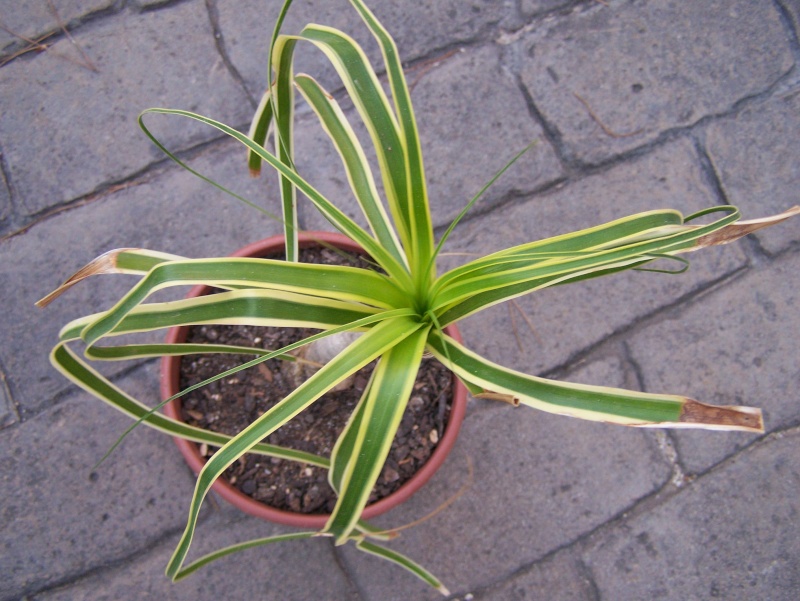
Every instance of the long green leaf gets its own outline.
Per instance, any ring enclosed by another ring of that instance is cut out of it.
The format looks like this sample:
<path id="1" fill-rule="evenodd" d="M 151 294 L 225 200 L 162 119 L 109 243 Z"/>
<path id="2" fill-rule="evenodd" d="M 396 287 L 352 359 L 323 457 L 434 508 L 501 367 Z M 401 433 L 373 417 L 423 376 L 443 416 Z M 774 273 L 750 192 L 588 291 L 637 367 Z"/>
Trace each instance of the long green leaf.
<path id="1" fill-rule="evenodd" d="M 407 255 L 412 251 L 411 224 L 412 218 L 407 211 L 408 183 L 406 173 L 406 154 L 398 123 L 392 111 L 391 106 L 363 50 L 352 38 L 337 30 L 319 25 L 307 25 L 297 37 L 312 43 L 324 53 L 336 70 L 368 131 L 375 147 L 390 210 Z"/>
<path id="2" fill-rule="evenodd" d="M 219 373 L 180 391 L 163 401 L 146 415 L 139 418 L 117 441 L 107 455 L 138 425 L 149 418 L 154 412 L 171 401 L 209 384 L 229 377 L 234 374 L 248 369 L 273 358 L 290 357 L 291 361 L 296 358 L 285 354 L 301 347 L 334 334 L 351 331 L 388 319 L 413 316 L 410 310 L 399 309 L 369 316 L 307 337 L 276 350 L 266 351 L 259 349 L 240 347 L 233 347 L 258 356 L 256 358 Z M 165 344 L 160 346 L 164 351 L 161 356 L 183 354 L 190 348 L 192 353 L 203 353 L 208 346 L 225 349 L 217 352 L 224 352 L 232 347 L 224 345 L 203 345 Z M 120 347 L 112 348 L 103 347 L 104 351 L 112 351 L 111 356 L 114 350 L 129 351 L 124 354 L 140 351 L 139 346 L 158 346 L 160 345 L 128 345 Z M 89 347 L 85 354 L 90 358 L 96 354 L 93 347 Z"/>
<path id="3" fill-rule="evenodd" d="M 332 461 L 333 465 L 345 463 L 345 468 L 337 471 L 339 498 L 324 531 L 333 533 L 338 544 L 342 544 L 352 532 L 368 500 L 369 495 L 379 475 L 389 451 L 414 383 L 424 348 L 429 327 L 415 332 L 397 344 L 382 357 L 377 367 L 365 402 L 358 408 L 359 418 L 351 422 L 343 436 L 347 436 L 350 430 L 358 432 L 350 444 L 335 449 Z M 347 455 L 343 458 L 337 457 L 346 450 Z"/>
<path id="4" fill-rule="evenodd" d="M 532 292 L 546 288 L 595 278 L 627 270 L 636 268 L 653 260 L 653 258 L 646 257 L 633 259 L 622 263 L 563 274 L 558 274 L 537 278 L 529 279 L 474 294 L 441 310 L 439 317 L 442 328 L 489 307 Z"/>
<path id="5" fill-rule="evenodd" d="M 389 307 L 402 304 L 402 297 L 394 286 L 383 277 L 371 271 L 353 268 L 291 263 L 263 259 L 226 258 L 193 260 L 160 264 L 131 289 L 115 306 L 86 329 L 84 339 L 90 344 L 113 329 L 129 313 L 153 292 L 165 287 L 190 284 L 255 286 L 251 289 L 227 292 L 222 295 L 209 295 L 201 301 L 177 301 L 211 306 L 229 299 L 267 297 L 272 293 L 276 299 L 288 295 L 299 304 L 312 302 L 312 296 L 321 305 L 326 302 L 350 304 L 355 311 L 359 303 Z M 323 297 L 344 299 L 337 301 L 322 301 Z M 267 290 L 257 290 L 256 285 Z"/>
<path id="6" fill-rule="evenodd" d="M 270 125 L 273 119 L 273 112 L 272 97 L 270 89 L 267 89 L 262 97 L 252 120 L 248 136 L 251 139 L 257 144 L 263 147 L 265 146 Z M 247 154 L 248 165 L 251 176 L 255 177 L 260 174 L 262 161 L 259 155 L 248 149 Z"/>
<path id="7" fill-rule="evenodd" d="M 461 279 L 441 288 L 432 303 L 435 310 L 491 289 L 504 287 L 529 280 L 621 266 L 657 254 L 665 254 L 679 252 L 693 246 L 695 240 L 722 228 L 738 219 L 739 213 L 735 207 L 718 207 L 729 214 L 708 225 L 688 227 L 675 231 L 671 227 L 668 234 L 659 237 L 601 250 L 587 254 L 581 253 L 575 256 L 557 257 L 544 260 L 533 260 L 526 266 L 510 268 L 497 271 L 493 269 L 487 274 L 474 274 L 467 278 Z"/>
<path id="8" fill-rule="evenodd" d="M 284 36 L 277 36 L 271 49 L 272 67 L 275 73 L 275 84 L 272 95 L 274 114 L 276 125 L 274 130 L 275 144 L 275 153 L 279 160 L 290 169 L 294 170 L 293 136 L 294 118 L 294 96 L 292 59 L 295 40 Z M 286 261 L 297 262 L 299 249 L 297 233 L 298 227 L 296 204 L 296 188 L 292 181 L 284 175 L 280 174 L 279 181 L 285 237 Z"/>
<path id="9" fill-rule="evenodd" d="M 170 356 L 183 356 L 197 354 L 241 354 L 262 356 L 270 353 L 271 351 L 259 348 L 243 346 L 216 344 L 198 344 L 184 343 L 162 344 L 152 343 L 154 344 L 133 344 L 108 347 L 93 346 L 86 349 L 85 356 L 91 360 L 112 361 L 128 360 L 136 358 L 154 358 Z M 292 355 L 278 355 L 279 359 L 287 361 L 296 361 Z"/>
<path id="10" fill-rule="evenodd" d="M 139 125 L 146 135 L 168 153 L 144 124 L 143 119 L 146 114 L 180 115 L 207 124 L 232 137 L 257 154 L 280 174 L 284 175 L 301 191 L 306 195 L 332 224 L 362 247 L 384 270 L 404 288 L 410 288 L 410 282 L 407 271 L 362 228 L 328 200 L 291 168 L 285 165 L 273 155 L 238 131 L 218 121 L 187 111 L 174 109 L 153 108 L 143 111 L 139 117 Z"/>
<path id="11" fill-rule="evenodd" d="M 430 213 L 422 153 L 412 104 L 401 61 L 394 41 L 391 36 L 361 0 L 350 0 L 379 44 L 387 71 L 403 142 L 405 154 L 406 172 L 408 180 L 406 198 L 398 197 L 399 202 L 406 202 L 407 208 L 403 211 L 409 215 L 411 246 L 408 250 L 411 255 L 412 271 L 418 278 L 417 285 L 420 290 L 426 288 L 435 276 L 432 266 L 433 250 L 433 228 Z"/>
<path id="12" fill-rule="evenodd" d="M 158 413 L 152 413 L 150 408 L 133 398 L 85 363 L 70 349 L 62 343 L 55 346 L 50 356 L 51 365 L 70 381 L 112 407 L 135 419 L 145 418 L 144 424 L 169 435 L 192 441 L 221 447 L 232 438 L 226 435 L 191 426 Z M 251 448 L 251 452 L 297 461 L 305 462 L 325 468 L 329 467 L 329 462 L 326 458 L 318 457 L 312 454 L 267 444 L 260 443 Z"/>
<path id="13" fill-rule="evenodd" d="M 488 391 L 502 393 L 515 397 L 522 403 L 548 412 L 590 420 L 634 426 L 648 426 L 682 428 L 698 428 L 763 432 L 763 424 L 760 410 L 748 407 L 707 405 L 683 396 L 654 394 L 604 387 L 559 382 L 527 375 L 495 364 L 473 353 L 449 337 L 432 333 L 429 339 L 429 347 L 437 358 L 462 377 L 482 386 Z"/>
<path id="14" fill-rule="evenodd" d="M 405 569 L 438 591 L 443 595 L 448 596 L 450 592 L 435 576 L 409 558 L 397 552 L 367 541 L 362 540 L 356 544 L 357 548 L 362 551 L 391 562 Z"/>
<path id="15" fill-rule="evenodd" d="M 264 208 L 244 197 L 234 192 L 225 186 L 195 170 L 179 158 L 164 145 L 144 124 L 143 119 L 143 115 L 149 113 L 158 113 L 173 112 L 169 109 L 148 109 L 139 115 L 138 122 L 140 128 L 156 147 L 160 150 L 171 160 L 185 170 L 224 193 L 236 199 L 261 213 L 271 220 L 282 224 L 283 220 L 274 213 Z M 260 145 L 243 134 L 231 128 L 229 128 L 242 138 L 248 140 L 247 148 L 254 154 L 263 159 L 262 152 L 267 153 Z"/>
<path id="16" fill-rule="evenodd" d="M 258 442 L 302 411 L 332 387 L 420 328 L 420 324 L 407 318 L 397 318 L 382 322 L 359 338 L 280 402 L 270 409 L 224 446 L 208 461 L 199 475 L 192 501 L 186 528 L 167 568 L 167 574 L 172 577 L 179 571 L 190 546 L 202 502 L 216 478 L 231 464 Z"/>
<path id="17" fill-rule="evenodd" d="M 203 556 L 176 572 L 172 578 L 173 582 L 177 582 L 185 578 L 206 565 L 216 560 L 238 552 L 250 549 L 275 543 L 296 540 L 308 539 L 320 535 L 315 531 L 305 532 L 291 533 L 256 539 L 228 546 Z"/>
<path id="18" fill-rule="evenodd" d="M 338 496 L 341 490 L 344 477 L 354 450 L 356 446 L 359 433 L 364 416 L 365 410 L 371 391 L 375 376 L 375 370 L 373 370 L 369 381 L 341 434 L 338 438 L 331 453 L 331 466 L 328 472 L 328 480 L 331 487 Z"/>
<path id="19" fill-rule="evenodd" d="M 305 327 L 327 329 L 381 312 L 362 304 L 328 300 L 323 298 L 280 291 L 249 289 L 159 303 L 152 303 L 112 310 L 81 318 L 67 324 L 59 335 L 63 341 L 80 337 L 90 345 L 108 335 L 115 336 L 127 333 L 148 331 L 182 325 L 216 324 L 239 325 L 256 325 L 282 327 Z"/>
<path id="20" fill-rule="evenodd" d="M 672 210 L 661 210 L 640 213 L 593 227 L 511 247 L 475 260 L 449 271 L 437 280 L 434 290 L 434 294 L 443 288 L 466 277 L 471 277 L 477 272 L 498 265 L 504 265 L 527 257 L 542 260 L 563 255 L 569 256 L 579 252 L 597 251 L 644 240 L 655 236 L 659 237 L 669 232 L 671 228 L 679 228 L 683 226 L 683 218 L 679 212 Z"/>
<path id="21" fill-rule="evenodd" d="M 298 75 L 295 81 L 302 94 L 316 114 L 335 147 L 342 161 L 352 190 L 375 236 L 384 248 L 388 249 L 398 261 L 405 264 L 406 258 L 403 254 L 389 219 L 380 200 L 370 167 L 363 149 L 356 135 L 335 99 L 324 91 L 314 79 L 305 75 Z"/>

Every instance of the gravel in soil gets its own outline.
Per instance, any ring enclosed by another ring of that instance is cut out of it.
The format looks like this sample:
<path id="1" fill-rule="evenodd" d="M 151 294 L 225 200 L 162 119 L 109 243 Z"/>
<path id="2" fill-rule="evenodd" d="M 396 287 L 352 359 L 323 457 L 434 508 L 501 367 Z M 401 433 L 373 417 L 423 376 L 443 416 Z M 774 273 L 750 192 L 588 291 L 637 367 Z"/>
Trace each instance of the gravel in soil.
<path id="1" fill-rule="evenodd" d="M 297 375 L 294 362 L 271 359 L 257 366 L 210 384 L 185 396 L 182 401 L 182 414 L 187 423 L 230 435 L 238 433 L 296 388 Z M 431 455 L 442 435 L 449 416 L 453 375 L 432 357 L 423 361 L 388 458 L 368 501 L 374 502 L 394 492 L 420 469 Z M 306 514 L 331 513 L 337 498 L 327 481 L 327 470 L 310 465 L 247 453 L 229 468 L 224 477 L 246 495 L 275 508 Z M 265 439 L 266 442 L 329 457 L 336 441 L 361 397 L 374 367 L 374 362 L 359 371 L 347 389 L 327 393 L 303 412 Z M 274 350 L 313 334 L 316 330 L 244 326 L 203 325 L 191 327 L 187 341 L 257 347 Z M 182 357 L 180 383 L 182 389 L 243 363 L 252 358 L 248 355 L 211 354 Z M 301 260 L 306 262 L 342 264 L 339 253 L 326 249 L 301 250 Z M 217 449 L 210 447 L 200 449 L 210 456 Z"/>

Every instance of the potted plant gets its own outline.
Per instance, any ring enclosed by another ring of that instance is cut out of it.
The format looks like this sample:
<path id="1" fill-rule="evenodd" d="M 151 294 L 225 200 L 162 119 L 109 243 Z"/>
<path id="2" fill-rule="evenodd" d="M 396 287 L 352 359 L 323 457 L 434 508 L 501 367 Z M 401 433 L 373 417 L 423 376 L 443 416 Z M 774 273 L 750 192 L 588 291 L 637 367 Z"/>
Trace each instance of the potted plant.
<path id="1" fill-rule="evenodd" d="M 742 222 L 735 206 L 716 207 L 685 217 L 675 210 L 654 210 L 557 237 L 523 244 L 471 261 L 440 275 L 435 262 L 446 240 L 483 191 L 472 198 L 438 241 L 434 240 L 420 146 L 408 89 L 394 42 L 361 0 L 350 0 L 381 47 L 391 95 L 390 102 L 364 52 L 348 35 L 328 27 L 310 24 L 297 35 L 280 35 L 281 24 L 292 0 L 285 1 L 270 46 L 270 83 L 247 135 L 214 120 L 182 110 L 150 109 L 140 116 L 140 125 L 153 142 L 183 166 L 147 129 L 142 118 L 152 113 L 183 116 L 210 125 L 247 146 L 250 169 L 256 174 L 264 161 L 279 173 L 287 260 L 232 257 L 191 259 L 140 249 L 120 249 L 100 256 L 40 303 L 44 304 L 85 277 L 102 273 L 133 273 L 142 277 L 112 309 L 67 323 L 51 355 L 52 364 L 70 380 L 140 422 L 180 438 L 220 446 L 199 472 L 185 532 L 166 570 L 176 581 L 212 560 L 238 550 L 288 539 L 330 536 L 339 544 L 354 541 L 359 549 L 397 563 L 441 591 L 446 588 L 421 566 L 377 543 L 392 537 L 362 520 L 369 493 L 385 459 L 424 352 L 430 353 L 452 370 L 472 394 L 585 419 L 635 426 L 678 427 L 764 431 L 759 409 L 708 405 L 686 397 L 555 382 L 507 369 L 473 353 L 445 331 L 446 327 L 487 307 L 539 289 L 633 269 L 647 269 L 655 261 L 673 260 L 686 267 L 682 254 L 730 241 L 799 213 L 800 206 L 770 218 Z M 351 332 L 361 333 L 312 376 L 236 436 L 229 437 L 176 422 L 114 387 L 68 346 L 72 341 L 83 341 L 87 359 L 110 360 L 207 352 L 256 353 L 251 349 L 172 343 L 105 347 L 98 343 L 119 335 L 193 323 L 249 323 L 318 328 L 320 332 L 296 343 L 266 353 L 200 384 L 205 384 L 325 338 Z M 339 496 L 333 512 L 320 529 L 242 543 L 184 565 L 202 501 L 225 469 L 245 453 L 256 452 L 297 460 L 296 452 L 260 442 L 350 375 L 376 358 L 380 361 L 330 458 L 316 458 L 328 467 L 328 480 Z M 307 101 L 336 148 L 368 227 L 364 229 L 304 179 L 294 166 L 292 131 L 295 87 Z M 298 233 L 295 204 L 297 190 L 309 198 L 334 228 L 362 247 L 381 270 L 298 264 Z M 338 103 L 312 77 L 292 73 L 294 49 L 301 40 L 322 50 L 335 68 L 373 142 L 385 196 L 382 201 L 365 153 Z M 191 283 L 224 289 L 220 294 L 160 303 L 143 303 L 154 290 Z M 519 158 L 525 149 L 489 182 L 484 190 Z"/>
<path id="2" fill-rule="evenodd" d="M 408 452 L 398 450 L 392 480 L 384 483 L 375 501 L 368 504 L 363 514 L 366 519 L 385 513 L 406 500 L 424 485 L 442 464 L 456 440 L 466 410 L 467 394 L 465 387 L 452 375 L 449 388 L 435 386 L 437 371 L 432 362 L 424 362 L 419 374 L 428 382 L 420 382 L 409 418 L 402 445 Z M 320 479 L 325 478 L 316 468 L 328 469 L 327 458 L 295 450 L 295 470 L 284 463 L 270 461 L 270 473 L 260 478 L 274 490 L 278 481 L 277 471 L 289 472 L 291 477 L 281 478 L 281 488 L 292 486 L 294 500 L 311 497 L 311 512 L 304 508 L 278 507 L 261 501 L 226 479 L 218 478 L 212 486 L 219 495 L 242 511 L 270 521 L 305 529 L 320 529 L 331 516 L 315 509 L 333 493 Z M 319 413 L 288 434 L 284 445 L 292 448 L 312 446 L 320 447 L 338 434 L 336 426 L 348 416 L 361 388 L 349 380 L 336 387 L 337 398 L 326 400 Z M 279 382 L 288 387 L 304 378 L 333 353 L 338 353 L 346 339 L 337 343 L 334 336 L 320 340 L 333 345 L 309 345 L 311 352 L 302 357 L 287 356 L 285 361 L 274 359 L 277 369 L 270 373 L 268 383 L 260 381 L 255 386 L 280 389 Z M 181 381 L 196 363 L 187 356 L 170 355 L 162 358 L 161 391 L 162 399 L 173 399 L 164 406 L 166 416 L 185 422 L 182 405 Z M 230 389 L 237 384 L 222 382 L 221 393 L 211 392 L 197 400 L 202 413 L 211 412 L 215 431 L 240 431 L 226 423 L 224 429 L 216 425 L 220 418 L 243 422 L 247 411 L 235 402 L 254 386 L 250 383 L 237 393 Z M 301 255 L 305 249 L 327 252 L 328 261 L 339 263 L 348 258 L 342 252 L 358 254 L 362 249 L 341 234 L 328 232 L 301 232 L 297 239 Z M 234 257 L 268 257 L 282 254 L 285 244 L 284 236 L 274 236 L 249 245 L 233 253 Z M 198 474 L 205 463 L 209 449 L 185 439 L 175 438 L 175 442 L 192 469 Z M 191 326 L 171 327 L 165 341 L 170 344 L 185 343 L 192 332 Z M 419 418 L 423 414 L 441 411 L 444 424 L 438 425 Z M 202 370 L 214 374 L 226 371 L 228 363 L 213 363 Z M 211 288 L 200 285 L 189 291 L 188 298 L 211 293 Z M 455 326 L 448 326 L 447 333 L 461 342 L 461 336 Z M 253 401 L 250 416 L 262 409 Z M 258 459 L 255 455 L 252 466 L 245 473 L 255 471 Z M 441 404 L 449 393 L 449 409 Z M 259 332 L 253 331 L 254 342 L 259 343 Z M 242 352 L 253 353 L 252 347 L 244 347 Z M 428 426 L 424 431 L 416 432 L 423 423 Z M 214 339 L 220 335 L 218 326 L 214 331 Z M 213 357 L 205 356 L 205 361 L 211 363 Z M 193 375 L 194 381 L 205 378 Z M 328 490 L 317 493 L 322 486 Z M 270 405 L 262 400 L 261 407 Z M 270 391 L 270 399 L 277 393 Z"/>

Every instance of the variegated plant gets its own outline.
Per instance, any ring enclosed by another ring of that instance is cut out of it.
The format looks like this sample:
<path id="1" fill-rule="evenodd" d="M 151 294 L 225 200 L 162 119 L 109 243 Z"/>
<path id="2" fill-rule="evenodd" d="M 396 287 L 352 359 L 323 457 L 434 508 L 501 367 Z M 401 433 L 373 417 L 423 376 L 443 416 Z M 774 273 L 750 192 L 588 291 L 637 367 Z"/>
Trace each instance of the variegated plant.
<path id="1" fill-rule="evenodd" d="M 288 539 L 330 535 L 338 543 L 355 540 L 358 548 L 398 563 L 444 593 L 447 589 L 422 567 L 374 542 L 390 537 L 359 520 L 406 405 L 423 353 L 432 353 L 478 396 L 498 397 L 553 413 L 632 426 L 683 427 L 763 431 L 759 409 L 710 406 L 688 398 L 550 381 L 505 368 L 475 354 L 443 332 L 445 326 L 493 305 L 542 288 L 638 268 L 658 259 L 671 258 L 712 245 L 723 244 L 800 212 L 799 206 L 772 218 L 743 222 L 736 207 L 720 206 L 686 217 L 673 210 L 653 210 L 578 232 L 516 246 L 472 261 L 439 276 L 434 262 L 455 226 L 480 195 L 471 200 L 437 243 L 434 239 L 420 145 L 406 81 L 394 41 L 361 0 L 350 0 L 381 47 L 391 94 L 390 101 L 361 47 L 344 33 L 325 26 L 309 25 L 297 35 L 279 35 L 288 0 L 279 17 L 270 51 L 270 82 L 248 135 L 208 118 L 181 110 L 151 109 L 144 113 L 180 115 L 212 126 L 246 145 L 251 171 L 258 172 L 263 161 L 279 172 L 287 261 L 244 258 L 191 259 L 138 249 L 120 249 L 101 256 L 40 302 L 42 306 L 85 277 L 100 273 L 130 273 L 143 277 L 112 309 L 78 319 L 65 326 L 51 356 L 54 366 L 73 382 L 142 423 L 177 437 L 220 446 L 198 477 L 185 532 L 166 570 L 169 577 L 180 579 L 211 560 L 237 550 Z M 259 355 L 238 371 L 329 335 L 352 330 L 363 334 L 278 404 L 233 438 L 170 420 L 116 387 L 86 363 L 68 344 L 82 340 L 88 360 L 113 360 L 198 353 L 242 353 Z M 326 467 L 339 501 L 322 532 L 305 532 L 249 542 L 227 548 L 184 567 L 201 504 L 214 481 L 239 457 L 250 451 Z M 259 442 L 344 379 L 378 357 L 378 367 L 329 459 Z M 292 131 L 295 89 L 300 91 L 334 144 L 370 230 L 365 230 L 307 182 L 294 166 Z M 216 345 L 167 344 L 99 346 L 100 341 L 123 334 L 197 323 L 249 324 L 317 328 L 322 332 L 291 346 L 271 351 Z M 297 263 L 296 191 L 307 196 L 335 228 L 361 245 L 383 271 Z M 293 53 L 298 42 L 310 43 L 324 53 L 335 68 L 374 144 L 386 197 L 382 201 L 364 151 L 339 105 L 311 76 L 293 74 Z M 198 282 L 227 290 L 217 295 L 170 302 L 143 303 L 154 290 Z M 717 219 L 697 226 L 696 218 L 714 214 Z M 273 131 L 273 152 L 266 150 L 268 129 Z M 145 133 L 169 154 L 142 124 Z"/>

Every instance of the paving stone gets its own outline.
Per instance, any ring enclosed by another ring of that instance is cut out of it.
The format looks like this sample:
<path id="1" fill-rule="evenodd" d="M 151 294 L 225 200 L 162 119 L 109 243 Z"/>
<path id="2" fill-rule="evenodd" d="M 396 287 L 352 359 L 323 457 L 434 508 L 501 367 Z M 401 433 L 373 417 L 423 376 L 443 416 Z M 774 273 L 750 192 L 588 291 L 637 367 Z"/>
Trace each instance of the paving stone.
<path id="1" fill-rule="evenodd" d="M 396 40 L 403 60 L 408 61 L 425 56 L 435 50 L 456 44 L 468 42 L 478 38 L 490 26 L 503 25 L 510 16 L 509 9 L 512 3 L 500 2 L 489 0 L 426 0 L 413 5 L 413 10 L 409 10 L 407 5 L 389 0 L 381 0 L 373 3 L 372 9 Z"/>
<path id="2" fill-rule="evenodd" d="M 0 289 L 13 290 L 15 302 L 8 303 L 0 318 L 0 360 L 8 371 L 9 379 L 24 415 L 46 405 L 57 392 L 69 385 L 48 363 L 47 357 L 61 327 L 71 319 L 111 307 L 136 280 L 128 276 L 96 278 L 81 283 L 45 309 L 37 309 L 32 304 L 93 258 L 113 248 L 142 247 L 192 257 L 224 256 L 248 243 L 282 231 L 281 226 L 176 166 L 83 206 L 37 224 L 24 234 L 5 240 L 0 246 L 0 258 L 5 266 L 0 275 Z M 240 144 L 231 142 L 214 149 L 191 163 L 194 167 L 256 202 L 275 209 L 272 192 L 263 188 L 263 182 L 249 179 Z M 111 372 L 125 368 L 125 362 L 109 366 Z M 153 339 L 162 339 L 159 332 Z"/>
<path id="3" fill-rule="evenodd" d="M 411 6 L 389 0 L 377 0 L 369 3 L 370 8 L 395 39 L 403 62 L 415 60 L 445 46 L 472 40 L 490 25 L 502 21 L 508 11 L 504 3 L 487 0 L 426 0 Z M 244 78 L 251 93 L 259 98 L 266 86 L 267 76 L 266 66 L 270 37 L 282 2 L 278 0 L 262 1 L 244 0 L 236 3 L 219 2 L 217 6 L 220 28 L 229 54 L 234 65 Z M 331 26 L 344 31 L 362 45 L 375 62 L 381 59 L 376 44 L 356 13 L 346 0 L 339 0 L 335 3 L 316 0 L 297 0 L 287 15 L 283 32 L 297 33 L 310 22 Z M 297 72 L 321 73 L 319 79 L 327 88 L 336 89 L 341 86 L 332 69 L 324 68 L 328 64 L 319 51 L 306 49 L 298 51 Z M 424 19 L 424 27 L 419 25 Z"/>
<path id="4" fill-rule="evenodd" d="M 747 275 L 713 292 L 699 304 L 667 314 L 663 321 L 638 333 L 630 342 L 634 359 L 639 363 L 647 390 L 684 394 L 708 403 L 758 406 L 764 408 L 766 429 L 772 430 L 800 418 L 796 395 L 800 379 L 797 363 L 800 349 L 794 317 L 798 300 L 796 277 L 800 256 L 796 253 L 770 265 L 755 266 Z M 682 462 L 691 473 L 701 472 L 754 439 L 752 434 L 725 432 L 676 431 L 677 448 Z"/>
<path id="5" fill-rule="evenodd" d="M 552 148 L 544 137 L 541 129 L 530 117 L 523 97 L 512 77 L 502 69 L 498 49 L 491 45 L 459 53 L 426 72 L 415 83 L 413 98 L 428 179 L 429 193 L 437 225 L 448 224 L 480 189 L 513 157 L 532 142 L 538 141 L 526 154 L 489 189 L 473 210 L 486 206 L 512 192 L 525 193 L 554 181 L 563 175 L 560 166 Z"/>
<path id="6" fill-rule="evenodd" d="M 88 193 L 105 183 L 118 181 L 137 172 L 164 155 L 139 130 L 136 119 L 141 110 L 154 106 L 189 109 L 235 124 L 248 121 L 251 110 L 243 91 L 234 81 L 217 52 L 205 5 L 194 1 L 155 12 L 136 14 L 124 13 L 76 33 L 74 39 L 97 66 L 98 74 L 58 56 L 73 46 L 68 39 L 56 43 L 51 50 L 30 59 L 13 61 L 0 71 L 0 83 L 6 100 L 0 116 L 0 136 L 3 140 L 8 173 L 26 213 L 33 214 Z M 173 150 L 218 136 L 216 131 L 181 117 L 157 117 L 150 120 L 154 133 Z"/>
<path id="7" fill-rule="evenodd" d="M 601 598 L 622 601 L 646 599 L 681 600 L 702 599 L 793 601 L 800 589 L 800 532 L 797 515 L 800 510 L 800 473 L 796 464 L 800 446 L 800 435 L 795 432 L 739 456 L 729 464 L 705 476 L 656 509 L 643 514 L 615 529 L 587 551 L 584 558 L 594 575 Z"/>
<path id="8" fill-rule="evenodd" d="M 794 63 L 785 31 L 773 2 L 748 0 L 679 4 L 656 0 L 639 3 L 590 3 L 590 8 L 548 20 L 518 42 L 523 57 L 522 78 L 542 116 L 556 128 L 570 157 L 593 164 L 651 141 L 668 129 L 689 126 L 707 115 L 729 111 L 738 100 L 763 91 L 791 69 Z M 612 133 L 605 132 L 592 115 Z"/>
<path id="9" fill-rule="evenodd" d="M 601 524 L 661 486 L 669 476 L 668 467 L 643 431 L 571 419 L 520 407 L 493 406 L 469 415 L 449 461 L 429 484 L 410 501 L 379 522 L 389 528 L 421 518 L 454 494 L 468 479 L 467 457 L 474 463 L 474 481 L 467 491 L 443 512 L 419 526 L 405 531 L 391 546 L 407 554 L 433 572 L 453 591 L 468 591 L 506 578 L 517 570 Z M 398 590 L 407 598 L 434 599 L 436 594 L 410 594 L 413 577 L 371 558 L 362 558 L 345 548 L 347 562 L 368 599 L 399 599 Z M 620 384 L 625 377 L 619 372 L 610 384 Z"/>
<path id="10" fill-rule="evenodd" d="M 0 584 L 0 595 L 7 598 L 54 583 L 145 549 L 161 537 L 164 531 L 180 529 L 184 525 L 194 479 L 169 438 L 145 428 L 136 431 L 101 465 L 93 471 L 93 467 L 130 423 L 130 419 L 81 392 L 77 392 L 55 407 L 23 423 L 0 431 L 2 498 L 0 514 L 0 570 L 4 576 Z M 157 393 L 156 366 L 151 365 L 124 378 L 120 386 L 139 394 Z"/>
<path id="11" fill-rule="evenodd" d="M 677 276 L 654 273 L 628 272 L 584 282 L 541 290 L 517 299 L 516 303 L 532 322 L 535 331 L 531 331 L 521 316 L 507 305 L 498 305 L 462 321 L 462 331 L 470 347 L 494 361 L 529 373 L 542 373 L 565 363 L 579 351 L 599 342 L 611 334 L 744 265 L 746 260 L 741 247 L 733 246 L 709 249 L 690 257 L 692 266 L 688 273 Z M 678 140 L 638 159 L 625 162 L 609 170 L 576 181 L 484 217 L 473 220 L 456 230 L 444 252 L 464 252 L 481 256 L 519 244 L 596 225 L 645 210 L 675 208 L 686 214 L 718 204 L 699 167 L 696 152 L 689 141 Z M 515 329 L 525 351 L 520 352 L 515 341 Z"/>
<path id="12" fill-rule="evenodd" d="M 535 565 L 498 586 L 480 592 L 472 597 L 477 601 L 534 601 L 538 600 L 559 601 L 595 601 L 592 584 L 587 578 L 577 559 L 569 551 L 565 551 L 546 561 Z"/>
<path id="13" fill-rule="evenodd" d="M 90 576 L 71 585 L 36 595 L 35 601 L 114 601 L 124 599 L 171 601 L 210 601 L 242 599 L 259 599 L 265 601 L 282 601 L 290 599 L 334 599 L 344 601 L 358 599 L 358 595 L 351 589 L 344 574 L 337 568 L 329 540 L 292 541 L 242 552 L 208 565 L 185 580 L 174 584 L 164 575 L 164 570 L 178 541 L 178 537 L 171 537 L 142 557 Z M 282 533 L 277 526 L 239 514 L 236 521 L 215 514 L 199 526 L 189 557 L 193 558 L 231 544 Z"/>
<path id="14" fill-rule="evenodd" d="M 57 32 L 61 29 L 58 21 L 46 0 L 33 0 L 26 2 L 7 1 L 3 3 L 1 20 L 5 28 L 0 29 L 0 53 L 9 53 L 10 48 L 24 48 L 26 44 L 21 37 L 34 41 L 48 33 Z M 58 16 L 63 24 L 70 25 L 81 18 L 94 13 L 114 7 L 120 4 L 119 0 L 59 0 L 52 3 L 57 10 Z"/>
<path id="15" fill-rule="evenodd" d="M 800 203 L 800 167 L 795 159 L 800 153 L 800 92 L 793 92 L 749 107 L 734 117 L 713 122 L 707 129 L 706 142 L 709 154 L 719 174 L 724 189 L 731 203 L 741 208 L 746 219 L 778 213 Z M 773 253 L 783 250 L 792 244 L 800 242 L 800 224 L 796 220 L 779 227 L 763 230 L 755 235 L 767 251 Z"/>

